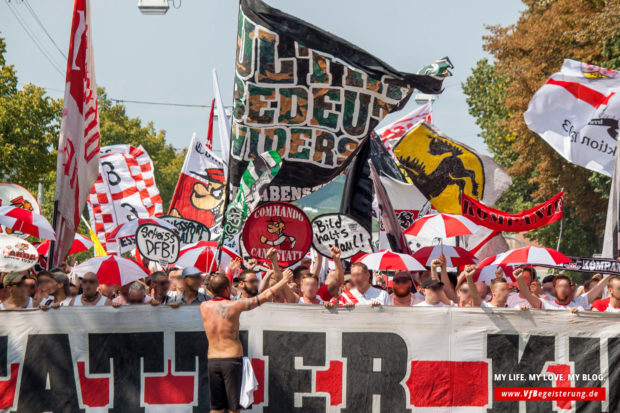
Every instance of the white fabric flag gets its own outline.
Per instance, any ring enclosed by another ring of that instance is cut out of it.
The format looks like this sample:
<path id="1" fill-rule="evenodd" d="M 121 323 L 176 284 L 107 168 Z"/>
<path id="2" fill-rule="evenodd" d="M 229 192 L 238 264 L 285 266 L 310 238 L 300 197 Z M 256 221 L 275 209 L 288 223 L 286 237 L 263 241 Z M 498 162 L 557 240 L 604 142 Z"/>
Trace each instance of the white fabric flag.
<path id="1" fill-rule="evenodd" d="M 67 65 L 66 82 L 58 148 L 56 185 L 54 198 L 57 203 L 56 229 L 57 246 L 54 252 L 54 263 L 59 264 L 63 262 L 72 245 L 77 228 L 80 222 L 80 217 L 90 190 L 97 178 L 98 172 L 100 140 L 96 85 L 89 0 L 75 0 Z"/>
<path id="2" fill-rule="evenodd" d="M 620 229 L 619 225 L 620 203 L 620 157 L 616 156 L 615 168 L 613 176 L 609 198 L 607 215 L 605 228 L 604 239 L 602 254 L 602 258 L 618 258 L 620 254 Z"/>
<path id="3" fill-rule="evenodd" d="M 524 116 L 525 121 L 529 128 L 538 134 L 568 161 L 586 168 L 609 176 L 613 174 L 618 134 L 618 124 L 620 117 L 620 77 L 616 71 L 591 65 L 565 58 L 561 71 L 552 75 L 533 97 Z"/>
<path id="4" fill-rule="evenodd" d="M 220 92 L 216 69 L 213 69 L 213 85 L 214 95 L 216 102 L 216 106 L 218 121 L 218 129 L 221 146 L 222 159 L 226 166 L 224 169 L 225 177 L 227 178 L 230 146 L 231 126 L 229 120 L 226 115 L 225 108 L 223 104 Z"/>

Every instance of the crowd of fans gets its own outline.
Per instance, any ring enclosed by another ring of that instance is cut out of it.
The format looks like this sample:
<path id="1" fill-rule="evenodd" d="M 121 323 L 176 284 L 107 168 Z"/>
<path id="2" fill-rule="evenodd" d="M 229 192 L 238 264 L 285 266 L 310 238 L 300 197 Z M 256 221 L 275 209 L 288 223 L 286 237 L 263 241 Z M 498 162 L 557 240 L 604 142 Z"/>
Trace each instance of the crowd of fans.
<path id="1" fill-rule="evenodd" d="M 39 308 L 44 311 L 65 306 L 86 306 L 165 305 L 176 308 L 182 305 L 196 305 L 212 299 L 215 295 L 209 287 L 214 277 L 227 277 L 233 284 L 230 300 L 252 298 L 276 284 L 280 277 L 291 277 L 291 282 L 274 295 L 273 302 L 315 305 L 353 307 L 357 305 L 384 306 L 440 306 L 561 310 L 567 309 L 573 312 L 586 310 L 620 313 L 620 276 L 595 274 L 580 287 L 565 274 L 548 275 L 539 280 L 535 268 L 525 266 L 514 270 L 515 283 L 508 282 L 499 268 L 489 286 L 482 282 L 474 282 L 475 266 L 466 266 L 458 276 L 447 272 L 445 256 L 433 261 L 428 271 L 416 272 L 400 271 L 388 274 L 372 272 L 362 263 L 354 262 L 346 270 L 340 258 L 340 249 L 333 247 L 331 251 L 332 270 L 327 270 L 320 255 L 313 261 L 307 257 L 293 268 L 287 268 L 280 272 L 260 267 L 254 258 L 244 263 L 238 260 L 233 261 L 225 273 L 205 274 L 193 267 L 154 271 L 147 278 L 122 286 L 100 284 L 95 273 L 87 273 L 77 278 L 68 267 L 40 271 L 36 276 L 29 272 L 0 274 L 0 310 L 27 309 Z"/>

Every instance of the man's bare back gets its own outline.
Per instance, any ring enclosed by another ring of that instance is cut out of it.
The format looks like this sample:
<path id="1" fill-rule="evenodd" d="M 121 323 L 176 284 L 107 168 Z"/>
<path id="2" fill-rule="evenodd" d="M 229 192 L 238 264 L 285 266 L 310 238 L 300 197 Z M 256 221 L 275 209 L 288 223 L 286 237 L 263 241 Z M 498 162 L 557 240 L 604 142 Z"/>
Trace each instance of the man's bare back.
<path id="1" fill-rule="evenodd" d="M 235 301 L 229 301 L 230 289 L 224 296 L 202 303 L 200 307 L 205 331 L 209 343 L 208 352 L 208 358 L 231 358 L 243 356 L 243 351 L 239 336 L 239 317 L 242 312 L 251 310 L 263 303 L 271 300 L 273 293 L 279 291 L 290 280 L 292 273 L 283 278 L 282 273 L 277 263 L 277 251 L 272 248 L 268 251 L 268 256 L 272 262 L 273 268 L 276 275 L 276 279 L 282 278 L 277 284 L 255 297 L 248 299 L 242 299 Z"/>

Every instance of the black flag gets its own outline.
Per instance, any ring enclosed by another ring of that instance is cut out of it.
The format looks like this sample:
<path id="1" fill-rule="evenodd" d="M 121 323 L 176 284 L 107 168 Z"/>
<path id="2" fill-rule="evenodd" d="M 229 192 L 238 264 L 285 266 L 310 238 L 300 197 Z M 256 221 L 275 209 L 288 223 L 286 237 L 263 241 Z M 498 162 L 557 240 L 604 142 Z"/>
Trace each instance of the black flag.
<path id="1" fill-rule="evenodd" d="M 443 78 L 399 72 L 358 47 L 301 20 L 268 6 L 260 0 L 242 0 L 239 15 L 234 102 L 229 170 L 229 179 L 233 196 L 239 186 L 241 176 L 249 161 L 265 151 L 277 149 L 283 160 L 282 168 L 265 193 L 263 201 L 291 201 L 299 199 L 331 181 L 345 169 L 375 127 L 387 114 L 404 106 L 415 88 L 425 93 L 441 93 Z"/>

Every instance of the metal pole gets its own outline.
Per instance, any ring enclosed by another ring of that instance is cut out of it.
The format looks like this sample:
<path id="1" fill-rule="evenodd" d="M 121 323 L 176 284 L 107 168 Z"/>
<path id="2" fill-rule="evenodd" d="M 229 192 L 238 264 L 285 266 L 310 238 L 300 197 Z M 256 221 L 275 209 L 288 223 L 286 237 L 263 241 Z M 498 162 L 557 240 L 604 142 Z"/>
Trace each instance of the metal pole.
<path id="1" fill-rule="evenodd" d="M 50 239 L 50 244 L 47 263 L 48 270 L 51 270 L 54 266 L 54 261 L 55 241 Z M 52 220 L 53 218 L 53 227 L 56 232 L 57 238 L 59 234 L 57 228 L 58 199 L 54 201 L 53 215 Z"/>
<path id="2" fill-rule="evenodd" d="M 558 250 L 559 251 L 561 243 L 561 239 L 563 230 L 563 222 L 564 212 L 560 221 L 560 227 L 558 239 L 556 250 Z M 564 188 L 563 187 L 561 191 L 562 193 L 564 192 Z"/>

